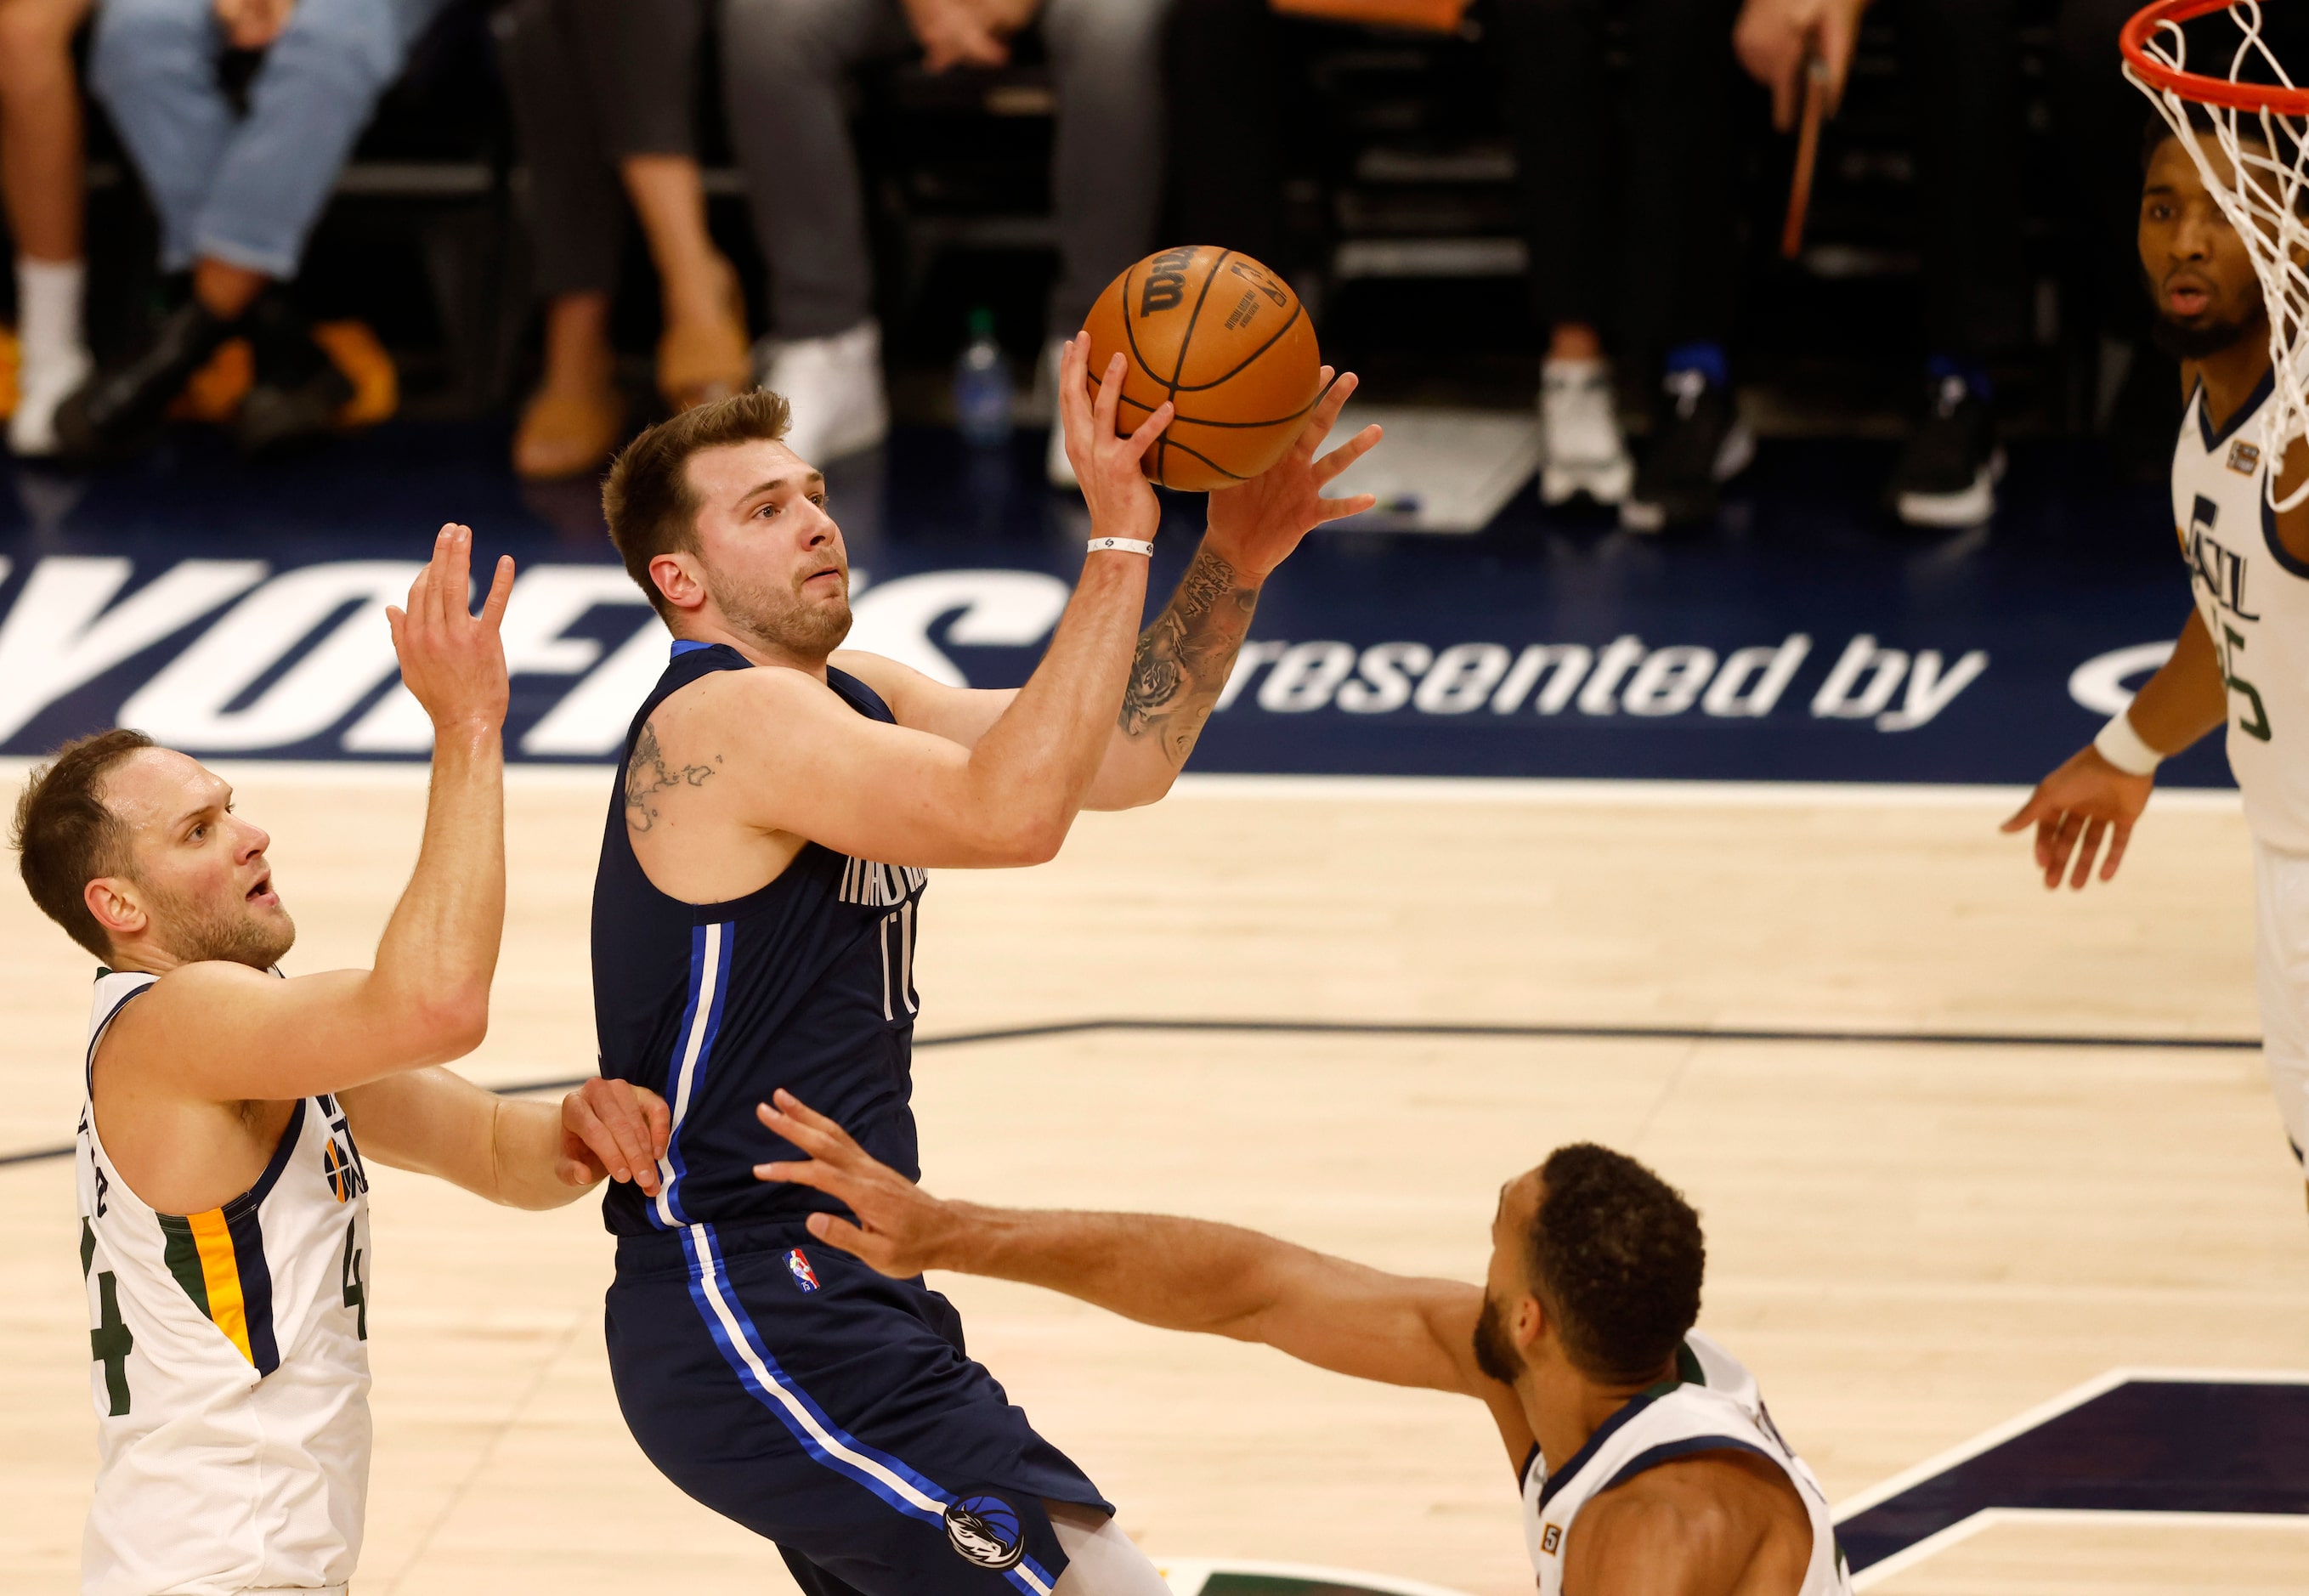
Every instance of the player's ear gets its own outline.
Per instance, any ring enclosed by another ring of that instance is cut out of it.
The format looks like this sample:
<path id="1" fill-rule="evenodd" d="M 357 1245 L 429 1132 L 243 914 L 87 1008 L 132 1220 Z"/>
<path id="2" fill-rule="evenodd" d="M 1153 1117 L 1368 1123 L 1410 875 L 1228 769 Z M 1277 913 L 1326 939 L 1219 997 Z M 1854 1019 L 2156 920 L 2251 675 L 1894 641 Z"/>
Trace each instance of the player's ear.
<path id="1" fill-rule="evenodd" d="M 150 914 L 134 883 L 123 877 L 98 877 L 85 884 L 82 899 L 90 912 L 109 937 L 117 940 L 139 935 L 150 927 Z"/>
<path id="2" fill-rule="evenodd" d="M 695 556 L 685 551 L 672 551 L 653 556 L 647 568 L 651 579 L 669 605 L 679 611 L 693 612 L 704 606 L 708 597 L 702 569 Z"/>
<path id="3" fill-rule="evenodd" d="M 1526 1292 L 1518 1296 L 1514 1304 L 1509 1321 L 1510 1339 L 1518 1350 L 1526 1350 L 1535 1345 L 1548 1330 L 1548 1318 L 1544 1306 L 1534 1293 Z"/>

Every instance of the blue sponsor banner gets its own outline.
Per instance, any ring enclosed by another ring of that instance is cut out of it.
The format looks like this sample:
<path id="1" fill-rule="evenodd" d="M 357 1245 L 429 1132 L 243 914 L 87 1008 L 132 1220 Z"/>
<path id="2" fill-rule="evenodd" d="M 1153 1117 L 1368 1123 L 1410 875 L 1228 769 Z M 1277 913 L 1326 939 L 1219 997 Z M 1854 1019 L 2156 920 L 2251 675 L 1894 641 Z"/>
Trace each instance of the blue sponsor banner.
<path id="1" fill-rule="evenodd" d="M 1193 763 L 1205 772 L 2011 783 L 2031 781 L 2077 747 L 2154 666 L 2187 613 L 2188 590 L 2160 492 L 2106 487 L 2076 459 L 2048 453 L 2016 475 L 1994 528 L 1924 542 L 1898 538 L 1862 505 L 1881 462 L 1853 447 L 1780 445 L 1710 537 L 1669 543 L 1542 517 L 1526 495 L 1483 535 L 1464 539 L 1321 530 L 1267 587 L 1248 647 Z M 126 722 L 201 755 L 336 760 L 421 759 L 428 746 L 425 719 L 398 686 L 382 608 L 399 600 L 443 518 L 471 522 L 481 554 L 513 553 L 523 567 L 505 627 L 513 694 L 507 749 L 519 761 L 586 762 L 609 758 L 663 658 L 665 634 L 609 550 L 588 487 L 523 497 L 495 466 L 496 437 L 463 429 L 402 427 L 261 474 L 184 446 L 126 474 L 83 481 L 18 470 L 0 521 L 0 752 L 29 755 L 95 727 Z M 1022 458 L 972 456 L 932 433 L 835 469 L 832 493 L 855 569 L 853 642 L 958 684 L 1015 686 L 1032 670 L 1065 604 L 1085 529 L 1078 500 L 1045 491 Z M 1183 568 L 1202 506 L 1173 501 L 1156 567 L 1158 600 Z M 2168 782 L 2227 784 L 2217 738 L 2166 767 Z"/>

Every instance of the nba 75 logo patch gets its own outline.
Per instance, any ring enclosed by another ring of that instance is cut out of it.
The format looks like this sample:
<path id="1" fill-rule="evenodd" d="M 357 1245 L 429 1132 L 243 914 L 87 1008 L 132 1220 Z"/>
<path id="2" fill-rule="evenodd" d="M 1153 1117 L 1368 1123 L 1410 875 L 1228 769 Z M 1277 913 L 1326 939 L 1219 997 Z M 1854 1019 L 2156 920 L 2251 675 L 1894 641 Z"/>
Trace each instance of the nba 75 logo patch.
<path id="1" fill-rule="evenodd" d="M 2239 474 L 2251 476 L 2258 470 L 2261 451 L 2257 445 L 2241 439 L 2234 442 L 2227 461 L 2227 469 Z"/>
<path id="2" fill-rule="evenodd" d="M 817 1291 L 819 1288 L 819 1282 L 809 1263 L 800 1248 L 791 1249 L 786 1261 L 787 1266 L 799 1290 L 806 1293 Z"/>

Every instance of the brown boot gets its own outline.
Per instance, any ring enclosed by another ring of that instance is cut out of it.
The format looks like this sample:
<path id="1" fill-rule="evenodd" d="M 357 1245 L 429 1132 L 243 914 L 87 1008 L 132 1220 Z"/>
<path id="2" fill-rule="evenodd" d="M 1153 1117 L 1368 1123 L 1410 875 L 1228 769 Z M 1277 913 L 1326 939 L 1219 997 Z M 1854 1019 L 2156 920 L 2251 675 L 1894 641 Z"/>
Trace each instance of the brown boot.
<path id="1" fill-rule="evenodd" d="M 541 481 L 577 477 L 599 469 L 608 459 L 624 435 L 627 416 L 626 402 L 614 385 L 606 382 L 592 390 L 566 393 L 540 388 L 525 407 L 513 443 L 513 468 L 524 480 Z"/>
<path id="2" fill-rule="evenodd" d="M 742 292 L 734 271 L 724 262 L 719 267 L 724 282 L 719 315 L 679 322 L 670 318 L 657 349 L 657 384 L 666 404 L 678 412 L 742 392 L 751 386 L 750 358 Z"/>

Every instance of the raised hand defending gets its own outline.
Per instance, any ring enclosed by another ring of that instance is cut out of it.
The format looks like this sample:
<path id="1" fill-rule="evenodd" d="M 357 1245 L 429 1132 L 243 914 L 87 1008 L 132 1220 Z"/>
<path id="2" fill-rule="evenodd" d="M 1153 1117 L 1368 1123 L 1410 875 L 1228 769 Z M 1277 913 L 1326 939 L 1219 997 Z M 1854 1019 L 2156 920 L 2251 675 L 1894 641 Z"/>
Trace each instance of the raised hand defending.
<path id="1" fill-rule="evenodd" d="M 425 710 L 437 729 L 462 724 L 493 730 L 501 726 L 507 709 L 508 685 L 499 627 L 513 583 L 515 569 L 511 556 L 500 556 L 480 616 L 468 610 L 472 531 L 453 522 L 440 529 L 430 561 L 412 583 L 406 610 L 388 606 L 386 613 L 404 685 Z"/>
<path id="2" fill-rule="evenodd" d="M 770 1162 L 755 1167 L 757 1178 L 810 1186 L 843 1202 L 856 1217 L 856 1224 L 823 1212 L 808 1216 L 807 1228 L 819 1239 L 854 1255 L 881 1273 L 905 1280 L 938 1265 L 941 1248 L 956 1229 L 950 1208 L 867 1153 L 838 1124 L 780 1089 L 772 1103 L 757 1105 L 757 1117 L 774 1134 L 811 1156 L 808 1162 Z"/>
<path id="3" fill-rule="evenodd" d="M 1335 377 L 1331 367 L 1324 367 L 1321 375 L 1327 388 L 1288 454 L 1266 472 L 1240 485 L 1208 495 L 1208 534 L 1240 574 L 1263 578 L 1293 552 L 1308 531 L 1327 522 L 1363 513 L 1376 505 L 1376 497 L 1367 493 L 1343 498 L 1325 497 L 1322 489 L 1382 440 L 1382 429 L 1375 424 L 1366 427 L 1340 447 L 1318 459 L 1318 453 L 1359 382 L 1353 373 Z"/>
<path id="4" fill-rule="evenodd" d="M 1160 522 L 1160 504 L 1141 467 L 1144 455 L 1172 419 L 1175 409 L 1167 400 L 1128 436 L 1118 436 L 1116 429 L 1127 360 L 1120 351 L 1111 358 L 1094 398 L 1087 377 L 1090 340 L 1086 332 L 1069 340 L 1062 350 L 1059 369 L 1059 410 L 1068 459 L 1075 470 L 1091 516 L 1094 534 L 1140 540 L 1153 540 Z"/>

